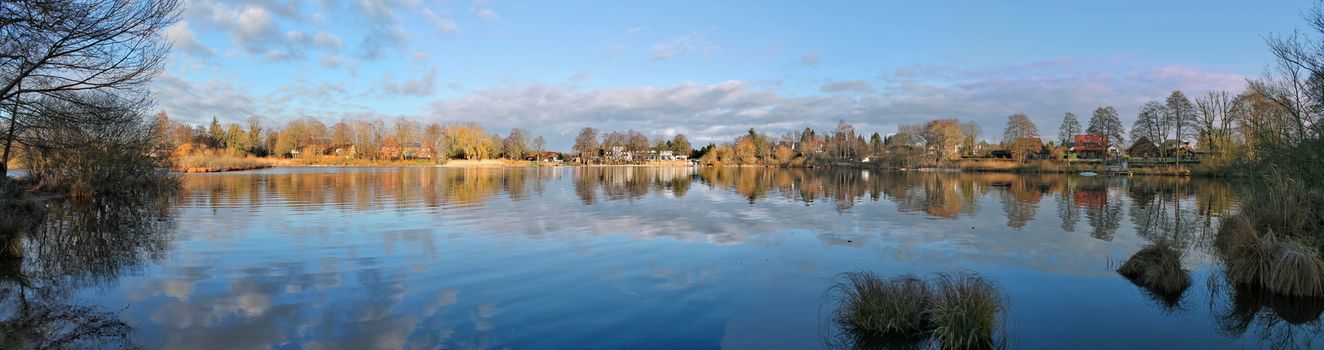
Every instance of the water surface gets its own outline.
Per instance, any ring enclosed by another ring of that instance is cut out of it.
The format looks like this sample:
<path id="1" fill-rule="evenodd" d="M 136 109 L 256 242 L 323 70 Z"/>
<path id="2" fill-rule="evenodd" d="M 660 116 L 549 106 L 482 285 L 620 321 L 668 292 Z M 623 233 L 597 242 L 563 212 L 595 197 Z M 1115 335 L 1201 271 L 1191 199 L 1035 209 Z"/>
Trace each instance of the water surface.
<path id="1" fill-rule="evenodd" d="M 24 258 L 5 263 L 0 309 L 7 325 L 120 323 L 129 343 L 149 348 L 222 349 L 377 348 L 822 348 L 833 334 L 827 291 L 840 272 L 872 271 L 882 275 L 959 271 L 977 272 L 997 282 L 1009 301 L 1006 326 L 1012 348 L 1259 348 L 1305 346 L 1321 334 L 1319 310 L 1297 304 L 1257 305 L 1223 281 L 1221 266 L 1206 252 L 1217 219 L 1234 208 L 1240 187 L 1228 182 L 1180 178 L 1041 176 L 1002 174 L 905 173 L 838 170 L 638 168 L 563 168 L 531 169 L 369 168 L 280 168 L 252 172 L 183 175 L 184 190 L 177 198 L 130 203 L 56 204 L 42 229 L 23 238 Z M 1130 255 L 1157 239 L 1179 242 L 1194 283 L 1176 299 L 1153 294 L 1114 272 Z"/>

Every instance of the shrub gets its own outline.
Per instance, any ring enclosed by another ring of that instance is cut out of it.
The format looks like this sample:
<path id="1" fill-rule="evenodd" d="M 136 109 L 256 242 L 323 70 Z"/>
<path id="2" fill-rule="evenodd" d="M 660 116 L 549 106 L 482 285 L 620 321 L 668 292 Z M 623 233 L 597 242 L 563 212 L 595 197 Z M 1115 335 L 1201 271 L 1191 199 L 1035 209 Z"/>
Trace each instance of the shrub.
<path id="1" fill-rule="evenodd" d="M 1220 225 L 1214 241 L 1216 250 L 1226 265 L 1229 279 L 1234 283 L 1288 296 L 1324 297 L 1324 262 L 1317 247 L 1323 242 L 1324 199 L 1318 191 L 1272 170 L 1257 190 L 1250 193 L 1243 203 L 1240 213 L 1225 218 Z"/>

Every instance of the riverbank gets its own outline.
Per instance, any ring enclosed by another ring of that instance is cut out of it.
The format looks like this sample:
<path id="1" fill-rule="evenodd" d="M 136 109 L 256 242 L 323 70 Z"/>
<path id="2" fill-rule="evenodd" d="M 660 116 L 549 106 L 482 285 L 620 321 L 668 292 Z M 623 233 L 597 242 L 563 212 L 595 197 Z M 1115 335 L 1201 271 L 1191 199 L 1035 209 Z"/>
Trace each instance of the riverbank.
<path id="1" fill-rule="evenodd" d="M 254 170 L 275 167 L 358 167 L 403 166 L 463 168 L 503 168 L 564 166 L 587 167 L 685 167 L 693 165 L 685 161 L 654 161 L 636 164 L 582 164 L 571 162 L 542 162 L 501 159 L 468 160 L 454 159 L 439 163 L 428 159 L 398 160 L 369 160 L 329 156 L 316 158 L 291 158 L 188 156 L 179 159 L 176 171 L 190 173 L 220 172 Z M 1083 172 L 1130 175 L 1168 176 L 1235 177 L 1244 175 L 1224 167 L 1201 164 L 1176 166 L 1170 165 L 1133 165 L 1123 172 L 1115 168 L 1111 169 L 1099 162 L 1069 162 L 1046 160 L 1019 161 L 1002 159 L 963 159 L 933 166 L 906 168 L 891 167 L 875 162 L 816 162 L 811 165 L 798 166 L 808 168 L 835 168 L 876 169 L 906 171 L 934 171 L 1077 174 Z M 722 165 L 716 167 L 782 167 L 784 166 L 747 165 Z"/>
<path id="2" fill-rule="evenodd" d="M 331 156 L 312 158 L 284 158 L 201 155 L 179 157 L 173 170 L 180 172 L 191 173 L 224 172 L 253 170 L 277 167 L 365 167 L 398 166 L 465 168 L 499 168 L 567 166 L 602 167 L 678 167 L 691 166 L 688 161 L 653 161 L 636 164 L 582 164 L 571 162 L 553 162 L 521 161 L 506 159 L 490 159 L 476 160 L 454 159 L 438 162 L 428 159 L 392 160 L 375 160 L 348 158 Z"/>

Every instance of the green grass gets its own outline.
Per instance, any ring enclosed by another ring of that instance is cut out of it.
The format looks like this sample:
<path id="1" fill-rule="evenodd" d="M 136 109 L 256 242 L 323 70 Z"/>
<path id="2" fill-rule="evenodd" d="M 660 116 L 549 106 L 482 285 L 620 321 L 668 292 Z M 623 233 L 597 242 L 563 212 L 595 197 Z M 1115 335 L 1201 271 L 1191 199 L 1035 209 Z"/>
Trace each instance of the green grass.
<path id="1" fill-rule="evenodd" d="M 986 349 L 1000 346 L 1002 334 L 1001 316 L 1005 310 L 1005 301 L 994 284 L 981 276 L 972 274 L 934 274 L 928 280 L 912 275 L 904 275 L 886 279 L 869 272 L 843 273 L 832 291 L 838 304 L 833 316 L 834 320 L 843 331 L 848 348 L 921 348 L 934 345 L 951 349 Z"/>

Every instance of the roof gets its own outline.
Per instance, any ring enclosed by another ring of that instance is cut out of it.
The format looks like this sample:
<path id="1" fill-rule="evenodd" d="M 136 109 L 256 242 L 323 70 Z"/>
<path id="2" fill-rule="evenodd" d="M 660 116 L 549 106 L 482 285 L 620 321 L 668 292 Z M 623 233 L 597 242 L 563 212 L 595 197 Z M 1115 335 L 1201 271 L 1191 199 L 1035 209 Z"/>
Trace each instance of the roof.
<path id="1" fill-rule="evenodd" d="M 1107 149 L 1108 141 L 1108 137 L 1104 135 L 1085 134 L 1087 135 L 1076 135 L 1074 138 L 1074 146 L 1070 148 L 1075 151 L 1104 151 Z"/>

